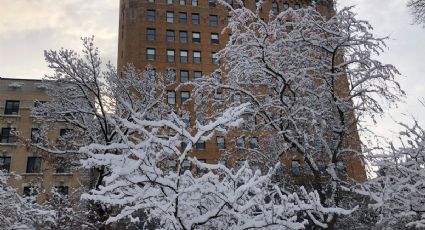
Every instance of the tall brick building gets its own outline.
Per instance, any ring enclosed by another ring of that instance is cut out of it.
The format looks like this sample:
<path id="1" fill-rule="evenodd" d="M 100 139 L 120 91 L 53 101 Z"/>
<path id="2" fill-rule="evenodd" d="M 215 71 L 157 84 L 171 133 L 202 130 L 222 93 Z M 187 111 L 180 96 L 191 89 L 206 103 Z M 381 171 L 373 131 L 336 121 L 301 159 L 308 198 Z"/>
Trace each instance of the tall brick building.
<path id="1" fill-rule="evenodd" d="M 174 78 L 175 84 L 169 87 L 166 100 L 171 104 L 191 110 L 190 121 L 193 125 L 197 113 L 191 109 L 191 105 L 184 105 L 183 102 L 190 97 L 191 88 L 186 86 L 176 89 L 177 84 L 188 82 L 212 73 L 218 68 L 216 53 L 225 46 L 230 35 L 223 31 L 229 20 L 228 9 L 214 0 L 120 0 L 118 59 L 118 68 L 120 72 L 127 63 L 132 64 L 139 69 L 144 69 L 149 65 L 155 66 L 157 72 L 168 73 L 175 73 Z M 206 143 L 197 144 L 193 154 L 199 159 L 214 163 L 221 159 L 221 150 L 235 146 L 248 144 L 255 145 L 262 141 L 252 136 L 250 140 L 241 140 L 233 133 L 226 137 L 218 135 Z M 261 10 L 262 18 L 267 18 L 271 10 L 277 12 L 291 7 L 295 9 L 311 4 L 311 0 L 298 1 L 294 0 L 269 0 L 264 3 Z M 359 180 L 365 180 L 364 167 L 358 158 L 349 163 L 344 163 L 348 174 Z M 334 11 L 333 1 L 316 1 L 316 9 L 324 15 L 332 15 Z M 252 9 L 256 6 L 256 0 L 244 0 L 245 6 Z M 239 7 L 237 1 L 227 0 L 227 3 L 235 8 Z M 289 159 L 284 159 L 285 165 L 290 167 L 294 163 Z M 229 164 L 238 163 L 234 161 Z"/>

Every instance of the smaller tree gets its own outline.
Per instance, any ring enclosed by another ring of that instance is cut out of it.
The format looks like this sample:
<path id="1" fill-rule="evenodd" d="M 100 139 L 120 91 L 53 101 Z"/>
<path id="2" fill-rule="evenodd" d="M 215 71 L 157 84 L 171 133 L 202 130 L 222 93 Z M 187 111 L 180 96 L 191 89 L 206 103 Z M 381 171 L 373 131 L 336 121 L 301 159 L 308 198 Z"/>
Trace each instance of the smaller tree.
<path id="1" fill-rule="evenodd" d="M 425 25 L 425 0 L 409 0 L 408 4 L 407 5 L 409 8 L 413 16 L 416 23 L 419 24 L 423 24 L 424 27 Z"/>

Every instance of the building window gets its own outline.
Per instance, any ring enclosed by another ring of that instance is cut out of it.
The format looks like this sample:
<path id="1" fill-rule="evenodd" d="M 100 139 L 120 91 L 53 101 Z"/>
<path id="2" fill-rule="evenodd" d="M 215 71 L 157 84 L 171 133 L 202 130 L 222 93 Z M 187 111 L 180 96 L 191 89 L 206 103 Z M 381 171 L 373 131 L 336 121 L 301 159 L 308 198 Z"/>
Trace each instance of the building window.
<path id="1" fill-rule="evenodd" d="M 176 104 L 176 93 L 173 91 L 168 91 L 167 94 L 167 102 L 168 104 L 172 104 L 172 105 Z"/>
<path id="2" fill-rule="evenodd" d="M 147 28 L 146 32 L 147 40 L 152 41 L 156 40 L 155 39 L 156 32 L 155 29 L 151 28 Z"/>
<path id="3" fill-rule="evenodd" d="M 179 12 L 179 23 L 186 24 L 187 22 L 187 13 L 183 12 Z"/>
<path id="4" fill-rule="evenodd" d="M 219 44 L 219 37 L 218 33 L 211 33 L 211 44 Z"/>
<path id="5" fill-rule="evenodd" d="M 64 128 L 65 129 L 60 129 L 60 131 L 59 136 L 62 137 L 68 135 L 72 132 L 72 129 Z"/>
<path id="6" fill-rule="evenodd" d="M 238 137 L 236 140 L 236 147 L 239 148 L 244 148 L 245 138 L 243 137 Z"/>
<path id="7" fill-rule="evenodd" d="M 182 104 L 190 98 L 190 92 L 186 91 L 182 91 L 180 97 L 181 95 L 181 102 Z"/>
<path id="8" fill-rule="evenodd" d="M 168 69 L 167 74 L 167 78 L 169 82 L 175 82 L 176 80 L 176 71 L 173 69 Z"/>
<path id="9" fill-rule="evenodd" d="M 210 26 L 218 26 L 218 16 L 216 15 L 210 15 Z"/>
<path id="10" fill-rule="evenodd" d="M 173 0 L 167 0 L 167 4 L 173 4 Z"/>
<path id="11" fill-rule="evenodd" d="M 211 55 L 212 60 L 212 64 L 218 64 L 218 54 L 216 52 L 212 52 Z"/>
<path id="12" fill-rule="evenodd" d="M 181 70 L 180 73 L 180 81 L 181 83 L 185 83 L 189 81 L 189 72 L 185 70 Z"/>
<path id="13" fill-rule="evenodd" d="M 192 165 L 190 161 L 186 159 L 184 161 L 183 159 L 182 166 L 182 170 L 183 172 L 189 170 L 187 171 L 191 171 Z"/>
<path id="14" fill-rule="evenodd" d="M 233 100 L 236 104 L 240 104 L 241 102 L 241 97 L 240 93 L 235 93 L 233 96 Z"/>
<path id="15" fill-rule="evenodd" d="M 188 61 L 188 51 L 186 50 L 181 50 L 180 53 L 180 62 L 183 63 L 187 63 Z"/>
<path id="16" fill-rule="evenodd" d="M 340 160 L 338 161 L 337 162 L 336 167 L 338 174 L 342 176 L 346 175 L 346 169 L 344 161 Z"/>
<path id="17" fill-rule="evenodd" d="M 192 32 L 192 42 L 196 43 L 200 43 L 201 41 L 201 37 L 200 32 Z"/>
<path id="18" fill-rule="evenodd" d="M 0 157 L 0 171 L 4 171 L 8 172 L 10 171 L 11 157 Z"/>
<path id="19" fill-rule="evenodd" d="M 276 2 L 272 2 L 272 10 L 275 14 L 276 13 L 279 11 L 278 8 L 278 4 Z"/>
<path id="20" fill-rule="evenodd" d="M 179 31 L 179 36 L 181 44 L 182 43 L 187 43 L 188 39 L 188 32 L 186 31 Z"/>
<path id="21" fill-rule="evenodd" d="M 150 3 L 155 3 L 155 0 L 146 0 Z"/>
<path id="22" fill-rule="evenodd" d="M 204 150 L 206 148 L 206 144 L 205 141 L 201 140 L 200 139 L 197 143 L 196 141 L 195 148 L 199 150 Z"/>
<path id="23" fill-rule="evenodd" d="M 175 60 L 175 51 L 172 49 L 167 49 L 167 61 L 170 62 L 174 62 Z"/>
<path id="24" fill-rule="evenodd" d="M 16 140 L 15 136 L 11 133 L 12 129 L 13 128 L 2 128 L 1 130 L 0 143 L 15 143 L 16 141 Z"/>
<path id="25" fill-rule="evenodd" d="M 211 7 L 215 7 L 216 5 L 216 0 L 208 0 L 209 6 Z"/>
<path id="26" fill-rule="evenodd" d="M 41 139 L 40 129 L 38 128 L 32 128 L 31 131 L 31 142 L 35 143 L 40 142 L 42 138 Z"/>
<path id="27" fill-rule="evenodd" d="M 200 17 L 199 13 L 192 13 L 192 24 L 198 25 L 199 23 L 200 25 Z"/>
<path id="28" fill-rule="evenodd" d="M 155 21 L 156 13 L 156 11 L 154 10 L 147 10 L 147 20 L 150 21 Z"/>
<path id="29" fill-rule="evenodd" d="M 198 0 L 192 0 L 192 6 L 198 6 Z"/>
<path id="30" fill-rule="evenodd" d="M 227 4 L 230 4 L 228 5 L 233 6 L 233 0 L 226 0 Z"/>
<path id="31" fill-rule="evenodd" d="M 23 194 L 25 198 L 26 197 L 34 196 L 38 195 L 38 188 L 35 186 L 25 186 L 23 190 Z"/>
<path id="32" fill-rule="evenodd" d="M 168 170 L 171 171 L 176 171 L 177 169 L 177 164 L 175 160 L 168 160 Z"/>
<path id="33" fill-rule="evenodd" d="M 292 160 L 291 163 L 291 171 L 294 176 L 299 176 L 301 172 L 300 168 L 301 164 L 300 166 L 300 161 L 298 160 Z"/>
<path id="34" fill-rule="evenodd" d="M 174 21 L 174 12 L 172 11 L 167 11 L 166 14 L 166 22 L 171 23 L 175 22 Z"/>
<path id="35" fill-rule="evenodd" d="M 71 169 L 68 165 L 63 164 L 59 165 L 56 169 L 56 173 L 59 174 L 69 174 L 71 173 Z"/>
<path id="36" fill-rule="evenodd" d="M 185 3 L 186 5 L 185 0 L 179 0 L 179 4 L 181 5 L 185 5 Z"/>
<path id="37" fill-rule="evenodd" d="M 4 114 L 7 115 L 17 115 L 19 112 L 19 106 L 20 102 L 19 101 L 11 100 L 7 100 L 5 105 L 5 109 Z"/>
<path id="38" fill-rule="evenodd" d="M 42 158 L 40 157 L 28 157 L 26 172 L 27 173 L 41 173 L 41 166 Z"/>
<path id="39" fill-rule="evenodd" d="M 202 77 L 202 72 L 200 71 L 194 71 L 194 79 L 196 80 L 197 79 L 201 79 Z"/>
<path id="40" fill-rule="evenodd" d="M 147 55 L 147 60 L 155 60 L 156 58 L 156 50 L 153 48 L 148 48 L 146 49 Z"/>
<path id="41" fill-rule="evenodd" d="M 217 148 L 220 149 L 225 149 L 225 138 L 221 136 L 217 136 L 216 139 Z"/>
<path id="42" fill-rule="evenodd" d="M 55 186 L 55 192 L 60 195 L 63 196 L 68 196 L 69 192 L 69 187 L 67 186 Z"/>
<path id="43" fill-rule="evenodd" d="M 193 51 L 193 63 L 198 64 L 202 63 L 201 62 L 201 52 L 199 51 Z"/>
<path id="44" fill-rule="evenodd" d="M 283 6 L 283 10 L 288 10 L 289 8 L 289 4 L 288 3 L 284 3 Z"/>
<path id="45" fill-rule="evenodd" d="M 295 4 L 294 7 L 295 10 L 297 10 L 301 8 L 300 4 Z"/>
<path id="46" fill-rule="evenodd" d="M 175 40 L 175 34 L 174 30 L 168 30 L 166 31 L 167 41 L 170 42 L 174 42 Z"/>
<path id="47" fill-rule="evenodd" d="M 251 137 L 250 140 L 250 148 L 253 149 L 257 149 L 258 147 L 258 141 L 257 137 Z"/>

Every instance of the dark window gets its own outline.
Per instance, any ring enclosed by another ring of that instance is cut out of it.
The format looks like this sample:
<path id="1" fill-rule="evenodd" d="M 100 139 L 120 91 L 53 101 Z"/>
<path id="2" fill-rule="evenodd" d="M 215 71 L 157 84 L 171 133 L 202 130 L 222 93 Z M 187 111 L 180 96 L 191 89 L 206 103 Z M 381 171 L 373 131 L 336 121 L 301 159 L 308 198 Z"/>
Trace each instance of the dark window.
<path id="1" fill-rule="evenodd" d="M 183 12 L 179 12 L 179 23 L 186 24 L 187 22 L 187 13 Z"/>
<path id="2" fill-rule="evenodd" d="M 198 0 L 192 0 L 192 6 L 198 6 Z"/>
<path id="3" fill-rule="evenodd" d="M 218 64 L 218 54 L 216 52 L 212 52 L 211 55 L 212 60 L 212 64 Z"/>
<path id="4" fill-rule="evenodd" d="M 147 10 L 147 20 L 150 21 L 155 21 L 156 13 L 156 11 L 154 10 Z"/>
<path id="5" fill-rule="evenodd" d="M 295 4 L 294 7 L 295 11 L 296 10 L 300 9 L 300 4 Z"/>
<path id="6" fill-rule="evenodd" d="M 171 23 L 175 22 L 174 21 L 174 12 L 172 11 L 167 11 L 166 14 L 166 22 Z"/>
<path id="7" fill-rule="evenodd" d="M 27 173 L 41 173 L 41 166 L 42 158 L 40 157 L 28 157 L 26 172 Z"/>
<path id="8" fill-rule="evenodd" d="M 218 33 L 211 33 L 211 44 L 219 44 L 219 37 Z"/>
<path id="9" fill-rule="evenodd" d="M 202 77 L 202 72 L 200 71 L 194 71 L 194 79 L 201 79 Z"/>
<path id="10" fill-rule="evenodd" d="M 147 28 L 146 33 L 146 37 L 147 35 L 146 39 L 150 41 L 154 41 L 156 36 L 155 37 L 156 33 L 155 29 L 151 28 Z"/>
<path id="11" fill-rule="evenodd" d="M 55 192 L 60 195 L 65 197 L 68 196 L 69 192 L 69 187 L 67 186 L 55 186 L 54 189 L 55 187 Z"/>
<path id="12" fill-rule="evenodd" d="M 283 5 L 283 9 L 286 10 L 290 9 L 289 8 L 289 4 L 288 3 L 284 3 Z"/>
<path id="13" fill-rule="evenodd" d="M 272 2 L 272 11 L 276 13 L 278 12 L 278 4 L 276 2 Z"/>
<path id="14" fill-rule="evenodd" d="M 183 63 L 187 63 L 188 61 L 188 51 L 186 50 L 181 50 L 180 53 L 180 62 Z"/>
<path id="15" fill-rule="evenodd" d="M 72 131 L 72 129 L 68 129 L 66 128 L 64 129 L 60 129 L 60 131 L 59 136 L 62 137 L 71 133 Z"/>
<path id="16" fill-rule="evenodd" d="M 179 4 L 181 5 L 185 5 L 185 0 L 179 0 Z"/>
<path id="17" fill-rule="evenodd" d="M 35 143 L 39 142 L 42 139 L 40 135 L 40 131 L 39 128 L 32 128 L 31 131 L 31 141 Z"/>
<path id="18" fill-rule="evenodd" d="M 146 50 L 147 60 L 155 60 L 156 58 L 156 50 L 153 48 L 147 48 Z"/>
<path id="19" fill-rule="evenodd" d="M 0 157 L 0 171 L 4 170 L 5 171 L 9 172 L 10 171 L 11 157 Z"/>
<path id="20" fill-rule="evenodd" d="M 23 190 L 23 194 L 25 197 L 34 196 L 38 195 L 38 188 L 35 186 L 25 186 Z"/>
<path id="21" fill-rule="evenodd" d="M 250 148 L 253 149 L 257 149 L 258 147 L 258 141 L 257 137 L 251 137 L 250 142 Z"/>
<path id="22" fill-rule="evenodd" d="M 218 16 L 216 15 L 210 15 L 210 26 L 218 26 Z"/>
<path id="23" fill-rule="evenodd" d="M 5 109 L 4 114 L 7 115 L 17 115 L 19 112 L 19 103 L 21 102 L 12 100 L 7 100 L 5 105 Z"/>
<path id="24" fill-rule="evenodd" d="M 174 62 L 175 60 L 175 51 L 172 49 L 167 49 L 167 61 L 170 62 Z"/>
<path id="25" fill-rule="evenodd" d="M 1 130 L 0 143 L 15 143 L 16 141 L 16 140 L 15 136 L 11 133 L 12 129 L 13 128 L 2 128 Z"/>
<path id="26" fill-rule="evenodd" d="M 186 31 L 179 31 L 179 36 L 181 44 L 182 43 L 187 43 L 188 39 L 188 32 Z"/>
<path id="27" fill-rule="evenodd" d="M 181 83 L 185 83 L 189 81 L 189 72 L 185 70 L 181 70 L 180 73 L 180 81 Z"/>
<path id="28" fill-rule="evenodd" d="M 70 169 L 69 165 L 62 164 L 60 165 L 56 168 L 56 173 L 59 174 L 67 174 L 71 173 L 71 167 Z"/>
<path id="29" fill-rule="evenodd" d="M 198 64 L 202 63 L 201 62 L 201 52 L 199 51 L 193 51 L 193 63 Z"/>
<path id="30" fill-rule="evenodd" d="M 196 43 L 200 43 L 201 41 L 201 37 L 200 32 L 192 32 L 192 42 Z"/>
<path id="31" fill-rule="evenodd" d="M 175 34 L 174 30 L 167 30 L 166 33 L 167 37 L 167 41 L 171 42 L 175 41 Z"/>
<path id="32" fill-rule="evenodd" d="M 217 148 L 220 149 L 225 149 L 225 138 L 221 136 L 217 136 L 216 139 Z"/>
<path id="33" fill-rule="evenodd" d="M 182 91 L 181 94 L 181 102 L 182 104 L 190 98 L 190 92 L 186 91 Z"/>
<path id="34" fill-rule="evenodd" d="M 216 5 L 216 0 L 208 0 L 209 6 L 211 7 L 215 7 Z"/>
<path id="35" fill-rule="evenodd" d="M 293 175 L 298 176 L 299 176 L 301 172 L 300 167 L 300 161 L 298 160 L 292 160 L 291 165 L 291 170 Z"/>
<path id="36" fill-rule="evenodd" d="M 196 25 L 200 24 L 200 17 L 199 13 L 192 13 L 192 24 L 196 24 Z"/>
<path id="37" fill-rule="evenodd" d="M 205 149 L 206 147 L 205 141 L 199 140 L 195 145 L 196 149 L 201 150 Z"/>
<path id="38" fill-rule="evenodd" d="M 245 140 L 245 138 L 243 137 L 238 137 L 236 140 L 236 147 L 239 148 L 244 148 Z"/>
<path id="39" fill-rule="evenodd" d="M 346 173 L 346 169 L 344 161 L 340 160 L 341 161 L 337 161 L 336 168 L 339 175 L 344 176 Z"/>
<path id="40" fill-rule="evenodd" d="M 173 91 L 168 91 L 167 94 L 167 103 L 170 104 L 174 104 L 172 105 L 176 104 L 176 93 Z"/>
<path id="41" fill-rule="evenodd" d="M 183 172 L 188 170 L 191 171 L 192 165 L 190 161 L 186 159 L 184 160 L 183 160 L 182 164 L 181 168 L 182 166 L 182 170 Z"/>

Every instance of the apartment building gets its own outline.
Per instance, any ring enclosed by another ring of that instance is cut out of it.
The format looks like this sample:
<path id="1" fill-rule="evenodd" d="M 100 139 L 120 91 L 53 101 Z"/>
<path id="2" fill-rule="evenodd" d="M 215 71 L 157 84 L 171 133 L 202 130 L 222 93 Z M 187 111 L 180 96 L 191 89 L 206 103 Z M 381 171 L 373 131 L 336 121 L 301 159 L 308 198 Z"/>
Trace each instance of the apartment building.
<path id="1" fill-rule="evenodd" d="M 180 87 L 176 90 L 178 84 L 192 81 L 214 72 L 218 67 L 217 52 L 226 45 L 230 34 L 223 30 L 230 19 L 228 9 L 214 0 L 120 0 L 120 12 L 118 54 L 118 69 L 122 70 L 127 63 L 131 63 L 139 69 L 144 69 L 149 65 L 155 66 L 156 70 L 170 76 L 175 83 L 168 89 L 166 101 L 178 108 L 187 108 L 190 112 L 188 122 L 193 125 L 197 114 L 193 109 L 193 105 L 183 103 L 190 98 L 191 88 L 187 86 Z M 244 130 L 236 131 L 225 136 L 219 134 L 205 143 L 198 143 L 193 154 L 200 160 L 212 163 L 224 160 L 222 156 L 223 150 L 245 146 L 255 148 L 261 141 L 261 134 L 253 132 L 249 128 L 250 123 L 255 123 L 255 118 L 247 117 L 247 123 Z M 267 18 L 270 11 L 277 12 L 291 7 L 295 9 L 311 4 L 311 0 L 269 0 L 263 4 L 261 11 L 262 17 Z M 367 177 L 361 160 L 353 158 L 348 162 L 343 162 L 338 163 L 340 171 L 349 175 L 358 180 L 363 180 Z M 292 168 L 293 176 L 301 175 L 303 170 L 303 160 L 297 159 L 296 154 L 292 154 L 293 157 L 284 159 L 284 163 L 288 168 Z M 315 8 L 324 15 L 332 15 L 334 11 L 333 1 L 319 1 Z M 252 9 L 256 7 L 257 0 L 244 0 L 245 6 Z M 234 156 L 233 162 L 226 162 L 232 165 L 243 163 L 243 159 Z M 239 3 L 233 0 L 225 1 L 236 9 Z M 242 132 L 250 132 L 254 135 L 240 137 Z"/>
<path id="2" fill-rule="evenodd" d="M 11 173 L 9 184 L 17 189 L 18 193 L 25 196 L 36 196 L 38 201 L 40 202 L 51 197 L 53 190 L 62 195 L 72 198 L 78 198 L 77 194 L 81 184 L 79 172 L 72 170 L 69 163 L 60 158 L 50 156 L 29 147 L 28 143 L 40 141 L 41 130 L 39 129 L 44 125 L 49 125 L 53 127 L 47 134 L 50 142 L 54 143 L 63 135 L 70 131 L 65 122 L 57 122 L 50 124 L 41 117 L 33 117 L 31 114 L 31 108 L 50 99 L 40 81 L 42 80 L 26 79 L 0 78 L 0 170 L 4 170 Z"/>

